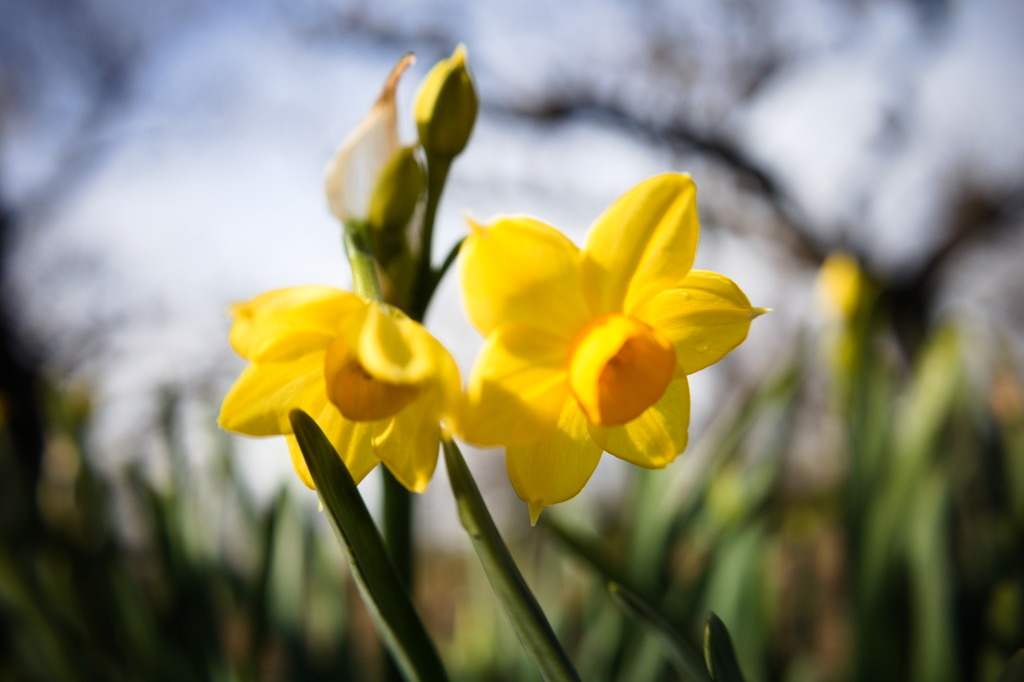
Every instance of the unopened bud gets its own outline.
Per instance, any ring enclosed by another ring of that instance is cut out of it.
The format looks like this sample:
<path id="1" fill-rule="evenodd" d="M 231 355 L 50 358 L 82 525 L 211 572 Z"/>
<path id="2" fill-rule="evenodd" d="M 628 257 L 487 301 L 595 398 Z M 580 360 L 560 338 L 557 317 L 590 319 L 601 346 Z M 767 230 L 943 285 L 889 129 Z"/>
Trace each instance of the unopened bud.
<path id="1" fill-rule="evenodd" d="M 400 149 L 388 160 L 378 176 L 371 196 L 368 215 L 368 221 L 374 231 L 404 239 L 406 228 L 414 214 L 425 185 L 425 174 L 415 154 L 415 146 L 408 146 Z"/>
<path id="2" fill-rule="evenodd" d="M 466 146 L 474 125 L 478 108 L 477 95 L 466 65 L 466 51 L 464 45 L 459 45 L 450 58 L 441 61 L 432 68 L 422 83 L 415 102 L 415 115 L 421 144 L 428 155 L 449 159 L 460 153 Z"/>
<path id="3" fill-rule="evenodd" d="M 399 148 L 396 102 L 396 91 L 401 74 L 416 60 L 410 52 L 398 62 L 385 82 L 378 100 L 356 128 L 345 138 L 334 154 L 325 171 L 325 188 L 330 208 L 343 224 L 351 220 L 363 221 L 367 219 L 370 196 L 376 179 L 383 167 Z"/>

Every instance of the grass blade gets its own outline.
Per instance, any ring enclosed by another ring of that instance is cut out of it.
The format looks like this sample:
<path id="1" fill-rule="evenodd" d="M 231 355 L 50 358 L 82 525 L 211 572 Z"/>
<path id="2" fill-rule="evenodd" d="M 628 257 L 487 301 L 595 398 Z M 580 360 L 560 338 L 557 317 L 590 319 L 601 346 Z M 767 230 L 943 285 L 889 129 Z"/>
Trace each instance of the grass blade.
<path id="1" fill-rule="evenodd" d="M 350 474 L 332 445 L 312 418 L 300 410 L 290 412 L 292 426 L 320 498 L 335 530 L 341 547 L 349 562 L 358 587 L 384 642 L 406 679 L 428 682 L 448 680 L 447 676 L 437 652 L 414 608 L 407 592 L 390 561 L 382 540 Z"/>
<path id="2" fill-rule="evenodd" d="M 699 653 L 672 625 L 651 606 L 623 586 L 613 582 L 608 584 L 608 590 L 617 603 L 636 620 L 651 631 L 665 644 L 683 679 L 699 682 L 710 682 L 711 678 L 706 669 Z"/>
<path id="3" fill-rule="evenodd" d="M 580 680 L 579 676 L 555 635 L 543 612 L 515 564 L 488 511 L 458 447 L 450 440 L 444 440 L 444 448 L 447 468 L 461 523 L 469 535 L 491 585 L 527 653 L 545 681 Z"/>
<path id="4" fill-rule="evenodd" d="M 613 582 L 623 585 L 628 585 L 632 592 L 640 593 L 635 586 L 630 585 L 623 570 L 604 549 L 592 538 L 586 536 L 583 532 L 573 529 L 565 524 L 554 514 L 547 512 L 538 519 L 538 525 L 551 532 L 567 551 L 594 570 L 607 582 Z"/>
<path id="5" fill-rule="evenodd" d="M 737 661 L 731 638 L 725 625 L 716 614 L 710 612 L 705 631 L 705 655 L 708 667 L 715 682 L 745 682 Z"/>

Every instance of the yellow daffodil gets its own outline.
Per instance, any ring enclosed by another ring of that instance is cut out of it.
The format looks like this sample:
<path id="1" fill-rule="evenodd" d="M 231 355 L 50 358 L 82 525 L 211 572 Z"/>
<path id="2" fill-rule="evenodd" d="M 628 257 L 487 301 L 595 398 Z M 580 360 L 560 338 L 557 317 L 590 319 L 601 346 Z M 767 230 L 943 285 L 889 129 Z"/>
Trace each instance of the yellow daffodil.
<path id="1" fill-rule="evenodd" d="M 543 507 L 575 497 L 591 476 L 603 451 L 643 467 L 663 468 L 686 448 L 690 408 L 687 375 L 715 363 L 746 338 L 751 320 L 761 314 L 731 280 L 717 273 L 692 269 L 699 233 L 694 184 L 687 175 L 665 174 L 644 181 L 620 198 L 593 224 L 583 251 L 552 227 L 527 217 L 499 217 L 487 226 L 473 224 L 462 251 L 462 293 L 470 321 L 487 338 L 469 381 L 465 417 L 460 423 L 460 436 L 480 446 L 505 445 L 508 474 L 519 496 L 528 503 L 534 523 Z"/>
<path id="2" fill-rule="evenodd" d="M 865 360 L 870 336 L 870 319 L 878 293 L 878 287 L 864 270 L 855 256 L 842 250 L 828 255 L 819 269 L 816 285 L 819 302 L 823 315 L 829 324 L 824 328 L 826 349 L 835 380 L 842 396 L 846 399 L 860 368 Z"/>
<path id="3" fill-rule="evenodd" d="M 325 188 L 330 208 L 343 224 L 352 219 L 364 221 L 368 218 L 371 198 L 381 171 L 400 149 L 397 121 L 396 92 L 400 76 L 416 60 L 410 52 L 398 62 L 385 82 L 382 92 L 370 111 L 359 124 L 340 144 L 325 170 Z"/>
<path id="4" fill-rule="evenodd" d="M 425 489 L 435 468 L 443 421 L 451 419 L 460 401 L 458 369 L 449 353 L 422 327 L 392 307 L 368 302 L 352 293 L 328 287 L 310 286 L 272 291 L 233 308 L 234 320 L 230 337 L 233 348 L 250 363 L 225 397 L 218 421 L 223 428 L 250 436 L 286 435 L 295 470 L 308 487 L 314 487 L 287 417 L 291 409 L 300 408 L 315 419 L 337 449 L 357 483 L 381 460 L 406 488 L 419 492 Z"/>
<path id="5" fill-rule="evenodd" d="M 828 316 L 849 323 L 856 315 L 870 289 L 870 285 L 856 258 L 845 252 L 836 252 L 829 255 L 822 264 L 819 271 L 817 285 L 822 308 Z"/>

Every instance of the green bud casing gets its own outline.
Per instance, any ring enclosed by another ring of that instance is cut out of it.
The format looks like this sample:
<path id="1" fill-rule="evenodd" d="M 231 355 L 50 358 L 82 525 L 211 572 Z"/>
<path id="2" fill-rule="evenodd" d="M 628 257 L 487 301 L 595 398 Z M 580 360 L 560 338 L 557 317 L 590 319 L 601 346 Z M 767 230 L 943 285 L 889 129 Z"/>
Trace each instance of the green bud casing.
<path id="1" fill-rule="evenodd" d="M 425 173 L 416 155 L 416 146 L 402 147 L 387 161 L 377 178 L 370 200 L 367 223 L 375 257 L 384 301 L 402 308 L 407 306 L 415 268 L 411 238 L 416 228 L 412 223 L 426 183 Z"/>
<path id="2" fill-rule="evenodd" d="M 412 218 L 423 192 L 426 180 L 424 171 L 415 155 L 416 146 L 408 146 L 399 149 L 387 162 L 378 176 L 371 196 L 368 214 L 368 221 L 373 231 L 390 235 L 404 237 L 407 226 Z"/>
<path id="3" fill-rule="evenodd" d="M 441 61 L 428 73 L 421 85 L 415 101 L 415 115 L 421 144 L 429 157 L 452 158 L 464 149 L 471 135 L 478 109 L 477 95 L 466 64 L 466 48 L 460 44 L 450 58 Z"/>

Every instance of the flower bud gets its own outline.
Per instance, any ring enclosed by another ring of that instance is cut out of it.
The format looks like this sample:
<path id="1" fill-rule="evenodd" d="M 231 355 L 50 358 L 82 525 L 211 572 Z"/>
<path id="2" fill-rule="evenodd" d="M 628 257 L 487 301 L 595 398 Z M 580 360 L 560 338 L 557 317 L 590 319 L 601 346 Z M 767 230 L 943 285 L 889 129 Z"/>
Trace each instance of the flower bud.
<path id="1" fill-rule="evenodd" d="M 371 196 L 367 219 L 372 229 L 388 239 L 393 238 L 404 239 L 406 228 L 414 214 L 425 185 L 425 174 L 415 154 L 415 146 L 407 146 L 400 149 L 388 160 L 378 176 Z"/>
<path id="2" fill-rule="evenodd" d="M 466 51 L 464 45 L 459 45 L 451 57 L 436 64 L 422 82 L 415 103 L 415 116 L 421 143 L 428 156 L 452 159 L 466 147 L 474 125 L 478 108 L 478 103 L 475 89 L 466 66 Z"/>
<path id="3" fill-rule="evenodd" d="M 377 261 L 381 288 L 385 300 L 400 307 L 407 305 L 415 271 L 412 247 L 410 242 L 411 222 L 414 218 L 425 184 L 425 174 L 415 154 L 415 146 L 400 148 L 386 164 L 379 175 L 370 200 L 368 220 L 374 255 Z"/>
<path id="4" fill-rule="evenodd" d="M 401 74 L 415 61 L 410 52 L 398 62 L 385 82 L 378 100 L 356 128 L 343 140 L 325 169 L 325 188 L 330 208 L 343 224 L 351 220 L 363 221 L 367 219 L 371 192 L 384 166 L 399 148 L 396 103 L 396 91 Z"/>

